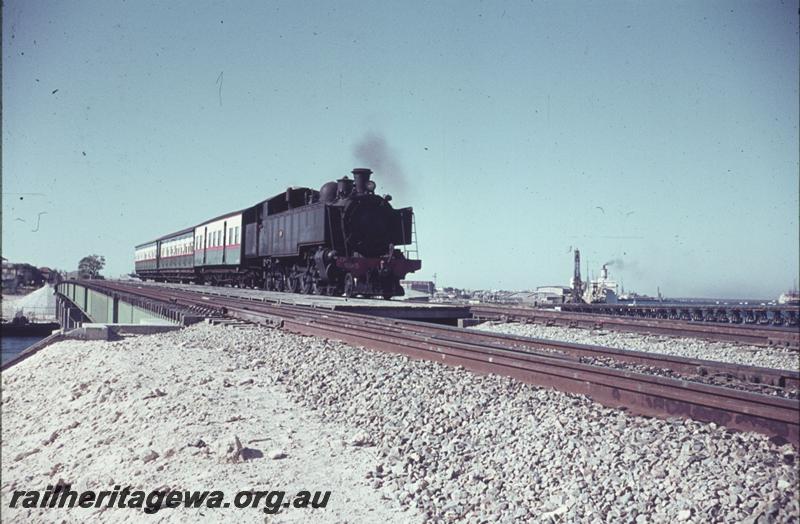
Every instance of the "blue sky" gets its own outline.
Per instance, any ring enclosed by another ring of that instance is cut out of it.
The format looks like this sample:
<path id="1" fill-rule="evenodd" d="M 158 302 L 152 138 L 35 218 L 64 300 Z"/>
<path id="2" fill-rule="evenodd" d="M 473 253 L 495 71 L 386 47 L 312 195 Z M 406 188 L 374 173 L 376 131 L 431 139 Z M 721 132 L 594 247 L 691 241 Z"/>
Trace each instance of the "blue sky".
<path id="1" fill-rule="evenodd" d="M 393 194 L 395 206 L 414 205 L 423 270 L 416 276 L 459 287 L 523 289 L 545 284 L 568 284 L 573 269 L 570 248 L 579 247 L 594 273 L 603 262 L 615 260 L 610 271 L 630 289 L 654 295 L 657 285 L 668 296 L 773 297 L 791 286 L 798 273 L 798 171 L 798 2 L 444 2 L 152 2 L 136 1 L 45 2 L 28 0 L 3 3 L 3 112 L 2 117 L 3 255 L 13 260 L 73 270 L 82 256 L 95 252 L 106 256 L 108 276 L 132 271 L 132 245 L 270 197 L 291 185 L 319 186 L 365 163 L 356 150 L 366 140 L 383 140 L 387 150 L 375 177 L 379 191 Z"/>

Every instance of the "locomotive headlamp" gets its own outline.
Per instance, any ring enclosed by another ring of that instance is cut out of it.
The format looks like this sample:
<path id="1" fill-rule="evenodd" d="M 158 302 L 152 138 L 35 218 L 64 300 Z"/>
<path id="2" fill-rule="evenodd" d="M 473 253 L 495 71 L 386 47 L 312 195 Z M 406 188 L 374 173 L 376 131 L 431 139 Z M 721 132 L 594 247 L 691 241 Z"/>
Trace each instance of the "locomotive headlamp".
<path id="1" fill-rule="evenodd" d="M 387 194 L 383 196 L 384 200 L 388 202 L 392 200 L 392 196 L 389 194 Z"/>
<path id="2" fill-rule="evenodd" d="M 366 186 L 368 191 L 373 193 L 376 187 L 376 186 L 375 182 L 370 180 L 367 184 Z"/>

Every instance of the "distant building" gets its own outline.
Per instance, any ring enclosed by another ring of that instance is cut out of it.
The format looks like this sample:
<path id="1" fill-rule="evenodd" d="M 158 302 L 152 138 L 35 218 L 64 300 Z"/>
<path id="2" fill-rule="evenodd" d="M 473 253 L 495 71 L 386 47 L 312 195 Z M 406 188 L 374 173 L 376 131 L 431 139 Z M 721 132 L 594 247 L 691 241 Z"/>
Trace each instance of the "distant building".
<path id="1" fill-rule="evenodd" d="M 570 295 L 572 291 L 570 287 L 560 286 L 538 286 L 534 294 L 534 300 L 536 304 L 563 304 Z"/>
<path id="2" fill-rule="evenodd" d="M 508 301 L 523 304 L 532 304 L 535 300 L 535 292 L 527 291 L 520 291 L 511 293 L 508 297 Z"/>
<path id="3" fill-rule="evenodd" d="M 20 287 L 41 287 L 46 281 L 39 269 L 29 264 L 23 263 L 13 263 L 4 258 L 2 259 L 2 291 L 11 294 L 16 293 Z"/>
<path id="4" fill-rule="evenodd" d="M 38 269 L 43 278 L 45 282 L 53 282 L 58 276 L 58 272 L 53 270 L 48 267 L 39 267 Z"/>

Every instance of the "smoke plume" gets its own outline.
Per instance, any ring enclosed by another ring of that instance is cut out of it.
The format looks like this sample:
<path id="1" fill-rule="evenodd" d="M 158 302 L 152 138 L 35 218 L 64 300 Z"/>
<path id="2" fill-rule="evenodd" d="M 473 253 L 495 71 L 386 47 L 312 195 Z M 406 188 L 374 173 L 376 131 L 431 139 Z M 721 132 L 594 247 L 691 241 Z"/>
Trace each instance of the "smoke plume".
<path id="1" fill-rule="evenodd" d="M 375 173 L 376 182 L 380 185 L 381 180 L 387 181 L 394 191 L 405 192 L 407 185 L 404 171 L 394 152 L 388 145 L 384 137 L 380 133 L 368 132 L 353 148 L 353 155 L 363 165 L 358 167 L 366 167 L 372 169 Z"/>
<path id="2" fill-rule="evenodd" d="M 628 274 L 636 277 L 640 277 L 644 275 L 644 272 L 635 261 L 631 262 L 632 261 L 626 262 L 619 258 L 615 258 L 606 262 L 605 265 L 608 267 L 614 267 L 616 272 L 624 272 Z"/>

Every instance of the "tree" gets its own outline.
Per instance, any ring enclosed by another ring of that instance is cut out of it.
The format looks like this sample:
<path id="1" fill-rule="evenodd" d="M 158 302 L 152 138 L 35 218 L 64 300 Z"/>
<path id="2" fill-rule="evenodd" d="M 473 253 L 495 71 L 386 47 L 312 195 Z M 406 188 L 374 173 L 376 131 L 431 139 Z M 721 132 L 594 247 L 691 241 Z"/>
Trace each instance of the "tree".
<path id="1" fill-rule="evenodd" d="M 88 279 L 104 278 L 100 275 L 100 272 L 103 268 L 105 264 L 105 260 L 103 256 L 93 255 L 83 257 L 80 261 L 78 267 L 79 278 Z"/>

